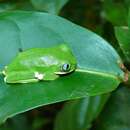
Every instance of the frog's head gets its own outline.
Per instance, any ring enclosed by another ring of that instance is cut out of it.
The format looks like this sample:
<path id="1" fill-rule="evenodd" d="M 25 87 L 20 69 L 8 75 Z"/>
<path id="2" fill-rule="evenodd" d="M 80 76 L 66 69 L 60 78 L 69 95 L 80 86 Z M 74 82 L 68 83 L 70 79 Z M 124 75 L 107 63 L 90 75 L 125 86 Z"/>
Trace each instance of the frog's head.
<path id="1" fill-rule="evenodd" d="M 71 49 L 65 44 L 61 44 L 59 47 L 59 52 L 58 52 L 60 57 L 58 58 L 60 58 L 59 62 L 60 60 L 58 70 L 59 71 L 55 72 L 55 74 L 62 75 L 67 74 L 73 72 L 76 68 L 77 64 L 76 59 L 72 53 Z"/>

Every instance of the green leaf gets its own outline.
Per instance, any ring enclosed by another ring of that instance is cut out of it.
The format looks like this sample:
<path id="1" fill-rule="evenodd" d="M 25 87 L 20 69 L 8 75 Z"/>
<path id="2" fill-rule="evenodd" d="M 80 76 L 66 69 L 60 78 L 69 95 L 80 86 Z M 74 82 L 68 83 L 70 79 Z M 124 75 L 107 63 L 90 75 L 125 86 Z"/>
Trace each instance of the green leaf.
<path id="1" fill-rule="evenodd" d="M 97 124 L 95 126 L 94 130 L 129 130 L 130 128 L 130 111 L 129 113 L 130 109 L 130 88 L 126 87 L 127 86 L 124 86 L 120 87 L 117 91 L 113 92 L 111 98 L 110 96 L 109 100 L 106 105 L 103 111 L 100 116 L 97 120 Z"/>
<path id="2" fill-rule="evenodd" d="M 129 31 L 128 27 L 116 27 L 115 30 L 116 37 L 119 43 L 120 47 L 121 48 L 123 53 L 124 53 L 125 56 L 127 61 L 130 63 L 130 29 Z"/>
<path id="3" fill-rule="evenodd" d="M 55 130 L 87 130 L 90 128 L 91 128 L 91 124 L 94 119 L 97 118 L 97 117 L 103 108 L 109 96 L 109 94 L 105 95 L 90 97 L 85 97 L 87 98 L 71 101 L 66 103 L 62 110 L 61 110 L 57 116 L 55 124 Z"/>
<path id="4" fill-rule="evenodd" d="M 0 2 L 0 12 L 1 12 L 14 9 L 16 8 L 16 4 L 15 4 L 12 2 Z"/>
<path id="5" fill-rule="evenodd" d="M 6 59 L 9 63 L 11 60 L 10 55 L 16 55 L 17 47 L 9 51 L 6 50 L 9 49 L 16 45 L 17 45 L 24 50 L 29 48 L 36 47 L 49 47 L 57 45 L 61 43 L 66 43 L 71 49 L 77 60 L 78 64 L 78 69 L 73 73 L 67 76 L 63 76 L 56 80 L 48 82 L 43 82 L 24 84 L 16 84 L 18 85 L 4 83 L 2 75 L 0 78 L 0 122 L 12 116 L 25 111 L 44 105 L 62 101 L 72 99 L 101 94 L 109 92 L 117 88 L 118 84 L 123 81 L 124 75 L 119 66 L 120 58 L 114 49 L 105 41 L 100 37 L 86 29 L 85 29 L 57 16 L 45 13 L 16 11 L 18 12 L 9 12 L 0 14 L 0 22 L 4 20 L 5 24 L 3 30 L 3 25 L 0 25 L 0 30 L 2 29 L 1 33 L 2 37 L 0 37 L 0 45 L 3 51 L 0 51 L 0 62 L 2 64 L 1 69 L 2 69 L 6 62 L 3 62 L 1 59 Z M 5 33 L 5 30 L 10 30 L 10 32 Z M 13 38 L 12 42 L 9 40 Z M 11 38 L 9 36 L 12 34 Z M 6 47 L 8 43 L 8 48 Z M 13 24 L 14 26 L 10 25 Z"/>
<path id="6" fill-rule="evenodd" d="M 10 21 L 11 20 L 2 20 L 1 18 L 0 23 L 0 29 L 4 31 L 0 31 L 0 55 L 1 53 L 0 60 L 0 68 L 2 68 L 12 60 L 16 55 L 19 51 L 19 50 L 21 47 L 21 45 L 19 41 L 20 41 L 19 32 L 18 28 L 15 23 Z"/>
<path id="7" fill-rule="evenodd" d="M 31 126 L 29 120 L 27 120 L 27 118 L 25 114 L 21 114 L 19 115 L 14 117 L 8 120 L 7 122 L 0 126 L 0 129 L 3 130 L 24 130 L 22 129 L 27 130 L 31 130 Z"/>
<path id="8" fill-rule="evenodd" d="M 32 4 L 36 9 L 42 11 L 46 11 L 50 13 L 57 14 L 58 14 L 61 9 L 68 1 L 69 0 L 31 0 Z"/>
<path id="9" fill-rule="evenodd" d="M 8 1 L 3 1 L 1 2 L 0 0 L 0 12 L 8 11 L 15 10 L 34 10 L 34 8 L 31 2 L 29 1 L 31 0 L 12 0 Z"/>
<path id="10" fill-rule="evenodd" d="M 112 22 L 113 25 L 127 25 L 128 7 L 129 9 L 130 1 L 129 2 L 127 1 L 122 1 L 108 0 L 104 0 L 103 3 L 104 13 L 106 18 L 111 22 Z"/>

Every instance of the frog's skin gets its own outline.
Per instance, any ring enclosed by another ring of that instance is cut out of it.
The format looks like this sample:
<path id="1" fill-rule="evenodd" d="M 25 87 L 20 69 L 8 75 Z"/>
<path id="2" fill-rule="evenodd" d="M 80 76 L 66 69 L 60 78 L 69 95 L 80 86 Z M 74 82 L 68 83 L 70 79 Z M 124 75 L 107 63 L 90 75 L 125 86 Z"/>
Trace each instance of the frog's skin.
<path id="1" fill-rule="evenodd" d="M 36 82 L 40 80 L 54 80 L 60 76 L 71 72 L 75 70 L 76 68 L 76 60 L 71 51 L 66 44 L 61 44 L 59 45 L 54 47 L 48 48 L 34 48 L 20 52 L 12 62 L 7 66 L 5 68 L 3 71 L 3 73 L 5 76 L 4 81 L 7 83 L 25 83 Z"/>

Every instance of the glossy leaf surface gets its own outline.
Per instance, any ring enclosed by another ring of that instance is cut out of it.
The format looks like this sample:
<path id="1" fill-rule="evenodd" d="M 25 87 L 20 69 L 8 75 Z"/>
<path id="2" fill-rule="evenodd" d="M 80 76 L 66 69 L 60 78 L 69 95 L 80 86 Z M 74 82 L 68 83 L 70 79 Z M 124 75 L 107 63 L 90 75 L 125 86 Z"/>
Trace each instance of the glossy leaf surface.
<path id="1" fill-rule="evenodd" d="M 107 94 L 105 95 L 95 96 L 91 97 L 87 97 L 83 99 L 75 100 L 67 102 L 57 116 L 55 124 L 55 130 L 65 130 L 63 129 L 72 130 L 89 130 L 91 128 L 92 124 L 92 123 L 97 117 L 100 113 L 109 97 L 109 94 Z"/>
<path id="2" fill-rule="evenodd" d="M 130 128 L 130 121 L 129 123 L 130 117 L 130 111 L 129 113 L 130 109 L 129 110 L 130 106 L 130 88 L 126 87 L 127 86 L 123 86 L 116 91 L 112 93 L 112 95 L 106 105 L 103 111 L 100 116 L 97 120 L 97 124 L 95 126 L 94 130 L 129 130 Z"/>
<path id="3" fill-rule="evenodd" d="M 69 0 L 29 0 L 31 1 L 33 6 L 38 10 L 42 11 L 46 11 L 50 13 L 57 14 L 58 14 L 60 10 L 68 1 Z"/>
<path id="4" fill-rule="evenodd" d="M 120 58 L 114 49 L 103 39 L 92 32 L 88 30 L 74 24 L 64 19 L 57 16 L 51 15 L 46 13 L 30 12 L 20 11 L 22 12 L 16 11 L 18 12 L 8 12 L 0 14 L 0 30 L 4 30 L 0 32 L 0 69 L 3 70 L 4 66 L 11 62 L 12 59 L 17 55 L 19 50 L 25 50 L 29 48 L 40 47 L 50 47 L 55 46 L 62 43 L 67 43 L 77 60 L 78 66 L 76 72 L 53 81 L 43 82 L 24 84 L 5 84 L 3 80 L 3 76 L 0 77 L 0 122 L 12 116 L 25 111 L 44 105 L 62 101 L 66 100 L 79 98 L 88 96 L 97 95 L 109 92 L 117 88 L 118 84 L 122 82 L 124 74 L 120 68 L 119 63 L 121 62 Z"/>

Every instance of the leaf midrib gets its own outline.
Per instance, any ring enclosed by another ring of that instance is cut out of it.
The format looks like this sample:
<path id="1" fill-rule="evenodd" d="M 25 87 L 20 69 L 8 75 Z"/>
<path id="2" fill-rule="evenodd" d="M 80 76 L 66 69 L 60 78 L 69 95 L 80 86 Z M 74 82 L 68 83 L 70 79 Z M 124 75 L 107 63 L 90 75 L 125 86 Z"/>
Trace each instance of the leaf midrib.
<path id="1" fill-rule="evenodd" d="M 109 77 L 117 80 L 121 82 L 122 80 L 123 82 L 123 78 L 115 74 L 114 76 L 114 74 L 102 72 L 93 70 L 81 69 L 79 69 L 79 68 L 74 71 L 79 72 L 86 73 L 93 74 L 104 77 Z"/>

